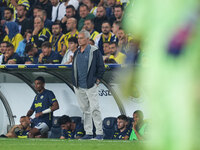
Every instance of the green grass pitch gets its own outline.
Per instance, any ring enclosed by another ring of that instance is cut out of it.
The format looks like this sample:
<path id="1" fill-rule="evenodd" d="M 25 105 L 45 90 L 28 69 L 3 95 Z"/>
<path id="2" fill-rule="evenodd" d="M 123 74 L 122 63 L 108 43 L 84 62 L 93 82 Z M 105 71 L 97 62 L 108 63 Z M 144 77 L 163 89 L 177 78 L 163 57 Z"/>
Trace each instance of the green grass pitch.
<path id="1" fill-rule="evenodd" d="M 0 150 L 66 150 L 64 149 L 71 150 L 139 150 L 137 149 L 141 150 L 143 149 L 143 145 L 144 144 L 131 141 L 108 140 L 69 140 L 49 139 L 13 139 L 1 138 L 0 141 Z"/>

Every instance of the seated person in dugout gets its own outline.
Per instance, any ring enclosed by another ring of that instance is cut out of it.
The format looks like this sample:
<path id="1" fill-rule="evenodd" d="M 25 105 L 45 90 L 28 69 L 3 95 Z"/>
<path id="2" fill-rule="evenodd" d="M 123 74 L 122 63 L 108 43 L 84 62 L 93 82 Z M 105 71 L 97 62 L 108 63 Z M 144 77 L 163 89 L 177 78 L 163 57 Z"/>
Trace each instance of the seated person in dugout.
<path id="1" fill-rule="evenodd" d="M 29 117 L 25 116 L 22 116 L 20 119 L 20 124 L 18 125 L 14 125 L 9 132 L 5 135 L 1 135 L 1 137 L 16 138 L 28 138 L 28 134 L 31 128 L 30 124 L 31 126 L 31 123 Z"/>
<path id="2" fill-rule="evenodd" d="M 139 110 L 138 110 L 134 112 L 133 115 L 134 122 L 133 123 L 132 129 L 129 140 L 144 140 L 144 137 L 146 137 L 147 122 L 143 120 L 143 112 Z"/>
<path id="3" fill-rule="evenodd" d="M 117 117 L 117 126 L 118 130 L 116 131 L 115 132 L 113 136 L 113 139 L 116 140 L 128 140 L 130 135 L 130 131 L 127 127 L 128 123 L 128 119 L 127 116 L 123 115 L 121 115 Z"/>
<path id="4" fill-rule="evenodd" d="M 76 123 L 71 121 L 70 117 L 66 115 L 64 115 L 60 117 L 58 121 L 59 125 L 60 124 L 62 131 L 62 133 L 60 139 L 79 139 L 84 136 L 85 132 L 83 128 L 83 126 L 80 122 L 80 124 L 76 124 Z"/>

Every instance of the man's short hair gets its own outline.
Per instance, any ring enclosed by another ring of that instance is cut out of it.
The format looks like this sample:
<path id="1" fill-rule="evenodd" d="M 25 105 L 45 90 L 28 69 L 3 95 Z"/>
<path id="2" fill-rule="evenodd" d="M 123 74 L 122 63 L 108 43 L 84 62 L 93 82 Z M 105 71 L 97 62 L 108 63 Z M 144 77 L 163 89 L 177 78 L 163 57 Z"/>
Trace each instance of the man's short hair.
<path id="1" fill-rule="evenodd" d="M 128 121 L 128 117 L 125 115 L 121 115 L 116 118 L 120 120 Z"/>
<path id="2" fill-rule="evenodd" d="M 117 8 L 121 8 L 122 12 L 124 9 L 122 5 L 116 5 L 115 4 L 114 9 Z"/>
<path id="3" fill-rule="evenodd" d="M 24 9 L 24 11 L 27 11 L 28 8 L 24 5 L 23 4 L 19 4 L 16 6 L 22 6 Z"/>
<path id="4" fill-rule="evenodd" d="M 14 10 L 12 8 L 6 7 L 4 10 L 4 11 L 7 10 L 11 12 L 11 14 L 14 14 Z"/>
<path id="5" fill-rule="evenodd" d="M 43 47 L 52 48 L 52 44 L 48 41 L 44 41 L 46 42 L 42 43 L 41 47 Z"/>
<path id="6" fill-rule="evenodd" d="M 35 81 L 38 80 L 42 82 L 43 83 L 45 83 L 45 81 L 44 77 L 40 76 L 36 78 Z"/>
<path id="7" fill-rule="evenodd" d="M 52 26 L 54 25 L 58 25 L 61 29 L 61 25 L 59 21 L 57 21 L 53 23 Z"/>
<path id="8" fill-rule="evenodd" d="M 60 125 L 68 123 L 71 123 L 72 122 L 70 117 L 66 115 L 61 116 L 58 120 L 58 124 Z"/>
<path id="9" fill-rule="evenodd" d="M 47 16 L 47 14 L 46 10 L 42 9 L 37 10 L 40 12 L 42 12 L 43 16 Z"/>
<path id="10" fill-rule="evenodd" d="M 71 10 L 75 11 L 75 7 L 73 5 L 70 5 L 66 6 L 66 9 L 73 9 Z"/>
<path id="11" fill-rule="evenodd" d="M 84 29 L 80 31 L 79 34 L 82 33 L 84 34 L 85 38 L 90 38 L 90 33 L 86 30 Z"/>
<path id="12" fill-rule="evenodd" d="M 85 18 L 84 22 L 89 20 L 94 26 L 94 20 L 92 19 L 88 19 L 90 18 L 86 19 Z"/>
<path id="13" fill-rule="evenodd" d="M 31 43 L 27 43 L 25 47 L 25 54 L 26 54 L 31 51 L 33 50 L 34 46 L 35 45 Z"/>
<path id="14" fill-rule="evenodd" d="M 72 42 L 76 44 L 78 44 L 78 41 L 76 37 L 72 37 L 68 39 L 68 42 Z"/>
<path id="15" fill-rule="evenodd" d="M 121 21 L 114 21 L 113 24 L 115 24 L 119 26 L 121 29 Z"/>
<path id="16" fill-rule="evenodd" d="M 36 7 L 35 5 L 33 9 L 43 10 L 41 9 L 43 9 L 40 5 L 36 5 Z"/>
<path id="17" fill-rule="evenodd" d="M 89 7 L 85 4 L 81 4 L 79 8 L 80 11 L 80 7 L 86 7 L 86 8 L 89 12 Z"/>
<path id="18" fill-rule="evenodd" d="M 108 23 L 111 28 L 111 23 L 107 20 L 106 20 L 102 22 L 102 26 L 104 23 Z"/>
<path id="19" fill-rule="evenodd" d="M 6 43 L 6 47 L 8 43 L 11 43 L 7 41 L 2 41 L 1 43 L 0 41 L 0 45 L 4 43 Z"/>
<path id="20" fill-rule="evenodd" d="M 115 44 L 116 48 L 118 45 L 118 43 L 113 41 L 114 42 L 109 42 L 109 45 Z"/>
<path id="21" fill-rule="evenodd" d="M 11 48 L 14 49 L 14 45 L 12 43 L 8 42 L 6 46 L 7 48 Z"/>

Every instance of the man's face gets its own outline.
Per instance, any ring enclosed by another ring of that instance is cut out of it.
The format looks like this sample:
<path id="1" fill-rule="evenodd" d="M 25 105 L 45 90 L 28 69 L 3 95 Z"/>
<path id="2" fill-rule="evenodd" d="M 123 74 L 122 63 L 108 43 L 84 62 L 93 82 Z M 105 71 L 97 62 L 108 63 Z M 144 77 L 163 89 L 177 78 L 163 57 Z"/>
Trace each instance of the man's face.
<path id="1" fill-rule="evenodd" d="M 114 9 L 114 14 L 117 19 L 120 19 L 122 17 L 123 13 L 122 9 L 118 7 Z"/>
<path id="2" fill-rule="evenodd" d="M 107 33 L 108 35 L 111 30 L 111 28 L 109 24 L 110 23 L 103 23 L 102 26 L 102 33 L 107 35 Z"/>
<path id="3" fill-rule="evenodd" d="M 62 30 L 59 25 L 52 25 L 52 31 L 53 35 L 58 36 L 62 31 Z"/>
<path id="4" fill-rule="evenodd" d="M 107 0 L 107 4 L 109 7 L 113 7 L 115 4 L 116 0 Z"/>
<path id="5" fill-rule="evenodd" d="M 68 45 L 70 50 L 74 50 L 77 49 L 77 44 L 73 42 L 68 42 Z"/>
<path id="6" fill-rule="evenodd" d="M 75 27 L 75 23 L 73 19 L 71 18 L 67 20 L 66 26 L 68 31 L 72 31 Z"/>
<path id="7" fill-rule="evenodd" d="M 141 122 L 142 120 L 138 114 L 136 113 L 133 114 L 134 122 L 138 123 L 137 124 Z"/>
<path id="8" fill-rule="evenodd" d="M 51 0 L 52 7 L 53 6 L 57 6 L 57 5 L 59 2 L 59 0 Z"/>
<path id="9" fill-rule="evenodd" d="M 88 44 L 89 40 L 89 39 L 85 37 L 84 33 L 79 33 L 78 36 L 78 40 L 79 46 L 84 46 Z"/>
<path id="10" fill-rule="evenodd" d="M 45 56 L 49 56 L 52 50 L 51 48 L 47 47 L 42 47 L 42 52 L 44 55 Z"/>
<path id="11" fill-rule="evenodd" d="M 8 10 L 5 10 L 4 13 L 4 17 L 6 21 L 11 21 L 13 17 L 12 13 Z"/>
<path id="12" fill-rule="evenodd" d="M 38 17 L 34 19 L 34 28 L 39 28 L 40 30 L 44 27 L 44 23 L 42 22 L 40 18 L 39 19 Z"/>
<path id="13" fill-rule="evenodd" d="M 75 10 L 74 12 L 72 8 L 67 8 L 66 11 L 66 17 L 69 18 L 74 16 L 75 14 Z"/>
<path id="14" fill-rule="evenodd" d="M 90 32 L 91 31 L 94 29 L 94 25 L 92 24 L 90 20 L 86 20 L 84 23 L 84 28 L 88 31 Z"/>
<path id="15" fill-rule="evenodd" d="M 45 85 L 42 81 L 38 80 L 35 80 L 34 84 L 35 82 L 35 90 L 39 92 L 40 92 L 44 89 L 44 85 Z"/>
<path id="16" fill-rule="evenodd" d="M 123 30 L 120 29 L 117 33 L 117 37 L 120 41 L 121 40 L 125 38 L 125 34 Z"/>
<path id="17" fill-rule="evenodd" d="M 101 6 L 97 8 L 96 18 L 97 16 L 97 18 L 101 18 L 101 17 L 105 16 L 105 11 L 103 7 Z"/>
<path id="18" fill-rule="evenodd" d="M 115 55 L 117 51 L 117 48 L 115 44 L 110 44 L 109 47 L 110 53 L 113 55 Z"/>
<path id="19" fill-rule="evenodd" d="M 22 125 L 23 129 L 26 129 L 30 124 L 30 119 L 29 121 L 28 117 L 24 117 L 26 118 L 20 118 L 20 124 Z"/>
<path id="20" fill-rule="evenodd" d="M 24 9 L 24 6 L 17 6 L 17 17 L 21 18 L 25 16 L 26 12 Z"/>
<path id="21" fill-rule="evenodd" d="M 35 8 L 33 10 L 33 16 L 34 18 L 37 17 L 38 10 L 39 9 Z"/>
<path id="22" fill-rule="evenodd" d="M 126 128 L 126 126 L 127 122 L 125 120 L 117 119 L 117 126 L 119 130 Z"/>
<path id="23" fill-rule="evenodd" d="M 81 7 L 80 6 L 79 13 L 81 18 L 85 18 L 89 13 L 89 12 L 85 6 Z"/>
<path id="24" fill-rule="evenodd" d="M 14 53 L 14 48 L 10 47 L 7 47 L 6 50 L 5 54 L 8 58 L 12 56 Z"/>
<path id="25" fill-rule="evenodd" d="M 0 48 L 0 52 L 3 54 L 5 54 L 7 46 L 7 44 L 5 43 L 1 43 Z"/>
<path id="26" fill-rule="evenodd" d="M 71 124 L 72 123 L 68 122 L 66 123 L 61 125 L 61 129 L 65 130 L 63 129 L 67 130 L 70 130 Z"/>
<path id="27" fill-rule="evenodd" d="M 113 22 L 112 28 L 112 32 L 116 35 L 119 29 L 119 26 L 114 23 Z"/>
<path id="28" fill-rule="evenodd" d="M 110 43 L 104 43 L 103 46 L 104 54 L 106 55 L 110 53 L 109 44 Z"/>

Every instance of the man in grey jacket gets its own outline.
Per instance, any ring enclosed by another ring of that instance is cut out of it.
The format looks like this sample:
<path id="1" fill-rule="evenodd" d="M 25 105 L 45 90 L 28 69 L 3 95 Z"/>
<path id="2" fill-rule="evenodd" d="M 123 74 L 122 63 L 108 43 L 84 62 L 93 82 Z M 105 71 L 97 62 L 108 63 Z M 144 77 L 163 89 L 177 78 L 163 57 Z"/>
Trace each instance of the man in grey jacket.
<path id="1" fill-rule="evenodd" d="M 78 42 L 80 47 L 77 50 L 74 55 L 74 57 L 72 65 L 73 69 L 72 70 L 72 80 L 74 87 L 75 93 L 77 97 L 80 107 L 83 112 L 84 122 L 84 130 L 86 131 L 86 135 L 81 139 L 92 139 L 93 137 L 93 125 L 92 121 L 93 121 L 96 128 L 96 135 L 95 139 L 102 139 L 103 137 L 102 122 L 101 114 L 99 106 L 97 88 L 98 84 L 99 84 L 104 72 L 104 66 L 103 59 L 101 53 L 96 47 L 89 45 L 90 32 L 83 30 L 79 32 L 78 37 Z"/>

